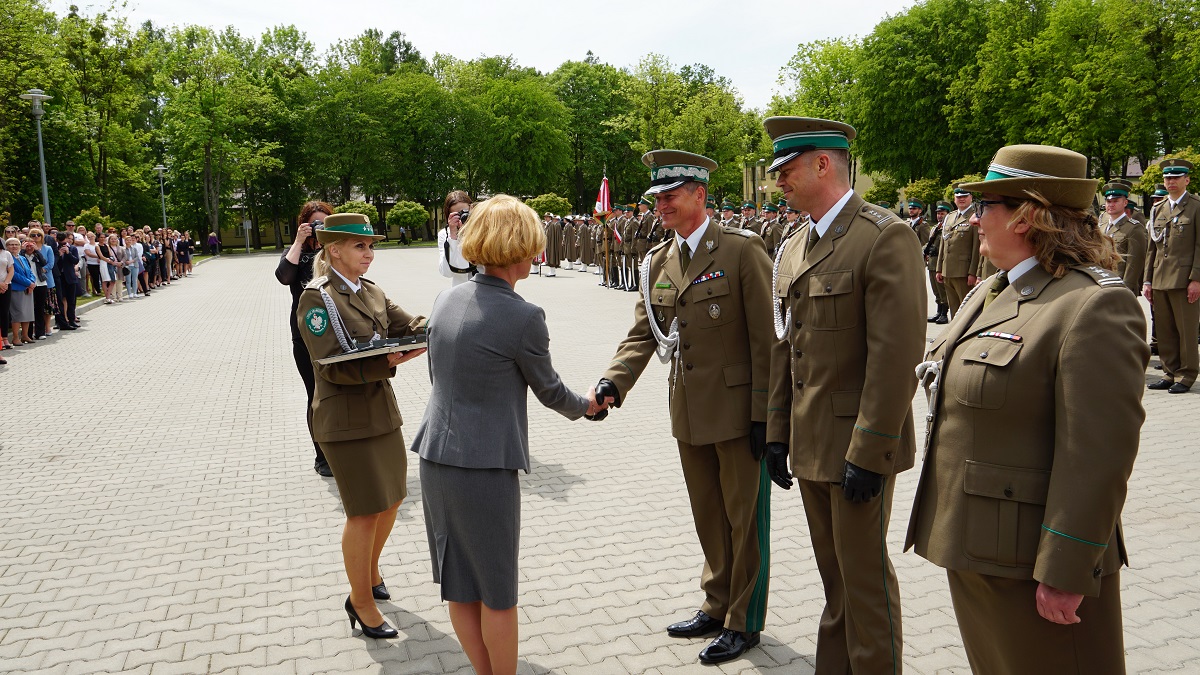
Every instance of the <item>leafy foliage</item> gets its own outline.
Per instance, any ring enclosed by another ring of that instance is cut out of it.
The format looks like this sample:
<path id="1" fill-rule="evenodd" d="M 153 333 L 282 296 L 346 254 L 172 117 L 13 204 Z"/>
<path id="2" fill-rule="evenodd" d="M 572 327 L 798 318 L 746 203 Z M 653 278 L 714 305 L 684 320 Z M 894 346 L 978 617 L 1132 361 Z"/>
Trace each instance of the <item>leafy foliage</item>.
<path id="1" fill-rule="evenodd" d="M 537 213 L 539 217 L 548 212 L 559 215 L 567 214 L 573 211 L 571 202 L 565 198 L 553 193 L 548 193 L 526 200 L 525 203 Z M 583 210 L 575 210 L 575 212 L 583 212 Z"/>
<path id="2" fill-rule="evenodd" d="M 336 213 L 352 213 L 361 214 L 367 216 L 369 222 L 376 226 L 379 222 L 379 217 L 377 208 L 373 205 L 360 200 L 351 200 L 334 208 Z"/>
<path id="3" fill-rule="evenodd" d="M 890 176 L 885 174 L 877 177 L 874 182 L 873 186 L 864 193 L 864 200 L 871 203 L 893 207 L 898 203 L 900 190 L 902 186 L 900 182 Z"/>
<path id="4" fill-rule="evenodd" d="M 420 203 L 403 200 L 398 202 L 387 212 L 386 223 L 389 228 L 400 227 L 411 229 L 419 227 L 429 221 L 429 213 Z"/>

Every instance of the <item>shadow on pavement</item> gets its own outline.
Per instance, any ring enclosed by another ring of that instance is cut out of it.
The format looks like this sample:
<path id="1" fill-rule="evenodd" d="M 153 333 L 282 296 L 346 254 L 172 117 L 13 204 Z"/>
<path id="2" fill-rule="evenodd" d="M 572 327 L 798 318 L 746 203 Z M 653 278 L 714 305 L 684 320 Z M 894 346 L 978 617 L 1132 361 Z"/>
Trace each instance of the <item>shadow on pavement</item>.
<path id="1" fill-rule="evenodd" d="M 581 477 L 567 471 L 562 464 L 552 463 L 545 463 L 531 456 L 531 474 L 521 476 L 521 488 L 524 493 L 558 501 L 564 501 L 568 498 L 571 488 L 586 481 Z"/>

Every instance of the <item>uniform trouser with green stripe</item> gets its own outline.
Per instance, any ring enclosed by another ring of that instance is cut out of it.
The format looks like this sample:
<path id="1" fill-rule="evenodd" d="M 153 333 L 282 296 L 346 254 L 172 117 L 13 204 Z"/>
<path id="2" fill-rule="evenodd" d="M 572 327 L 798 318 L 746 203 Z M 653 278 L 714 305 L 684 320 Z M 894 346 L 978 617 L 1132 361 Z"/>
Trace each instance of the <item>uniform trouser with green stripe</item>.
<path id="1" fill-rule="evenodd" d="M 755 461 L 751 453 L 749 436 L 699 447 L 678 441 L 683 472 L 688 491 L 697 534 L 705 559 L 700 585 L 706 596 L 700 609 L 710 616 L 723 620 L 726 628 L 741 632 L 757 632 L 763 630 L 767 605 L 769 577 L 770 483 L 763 461 Z"/>
<path id="2" fill-rule="evenodd" d="M 819 623 L 815 671 L 821 674 L 864 673 L 869 674 L 902 673 L 902 636 L 900 599 L 897 579 L 887 551 L 886 538 L 894 488 L 894 477 L 887 477 L 882 495 L 866 503 L 853 503 L 846 499 L 840 486 L 833 483 L 799 480 L 799 488 L 807 518 L 814 553 L 824 588 L 826 604 Z"/>

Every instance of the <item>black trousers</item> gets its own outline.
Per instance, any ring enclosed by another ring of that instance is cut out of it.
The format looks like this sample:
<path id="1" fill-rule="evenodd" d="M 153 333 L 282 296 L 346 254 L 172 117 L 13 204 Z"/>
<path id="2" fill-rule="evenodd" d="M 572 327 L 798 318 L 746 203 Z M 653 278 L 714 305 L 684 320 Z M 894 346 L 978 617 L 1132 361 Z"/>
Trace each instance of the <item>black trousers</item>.
<path id="1" fill-rule="evenodd" d="M 315 374 L 310 356 L 305 345 L 302 340 L 293 340 L 293 354 L 297 369 L 305 385 L 307 396 L 306 418 L 311 439 L 313 433 L 312 428 L 312 406 L 315 388 Z M 315 461 L 320 462 L 325 461 L 325 457 L 318 443 L 313 438 L 313 443 L 315 451 Z"/>
<path id="2" fill-rule="evenodd" d="M 47 307 L 48 292 L 49 290 L 47 286 L 35 286 L 33 291 L 34 309 L 34 317 L 33 324 L 35 337 L 40 337 L 46 335 L 45 324 L 45 319 Z"/>
<path id="3" fill-rule="evenodd" d="M 88 276 L 91 281 L 94 296 L 95 295 L 103 295 L 103 289 L 99 265 L 87 265 Z"/>
<path id="4" fill-rule="evenodd" d="M 58 294 L 60 312 L 57 316 L 60 328 L 67 324 L 72 324 L 76 323 L 76 311 L 78 294 L 78 282 L 72 282 L 60 281 L 56 287 Z"/>

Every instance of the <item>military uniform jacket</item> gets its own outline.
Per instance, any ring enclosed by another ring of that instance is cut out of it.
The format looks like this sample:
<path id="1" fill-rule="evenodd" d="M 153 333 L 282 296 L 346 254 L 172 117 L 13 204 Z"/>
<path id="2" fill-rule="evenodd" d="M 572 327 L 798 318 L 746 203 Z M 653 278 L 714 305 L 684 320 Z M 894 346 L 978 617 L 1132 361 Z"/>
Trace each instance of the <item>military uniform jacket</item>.
<path id="1" fill-rule="evenodd" d="M 620 233 L 623 239 L 621 247 L 623 253 L 630 255 L 634 254 L 636 236 L 639 224 L 638 219 L 632 216 L 625 216 L 622 221 Z"/>
<path id="2" fill-rule="evenodd" d="M 943 224 L 941 246 L 938 257 L 939 271 L 947 278 L 964 278 L 978 273 L 980 257 L 978 230 L 968 222 L 974 211 L 973 205 L 964 214 L 956 210 L 948 214 Z"/>
<path id="3" fill-rule="evenodd" d="M 604 377 L 615 383 L 624 400 L 659 346 L 648 323 L 654 320 L 665 335 L 674 319 L 678 317 L 679 357 L 672 360 L 669 381 L 673 383 L 670 401 L 672 432 L 676 439 L 692 445 L 710 444 L 749 435 L 751 421 L 765 422 L 772 335 L 770 293 L 771 263 L 759 236 L 742 230 L 720 227 L 710 221 L 701 244 L 686 271 L 680 265 L 680 252 L 673 236 L 649 251 L 650 308 L 639 294 L 632 327 L 616 353 Z"/>
<path id="4" fill-rule="evenodd" d="M 942 224 L 936 224 L 929 236 L 929 240 L 925 243 L 924 250 L 926 261 L 926 266 L 929 272 L 937 272 L 941 240 L 942 228 Z"/>
<path id="5" fill-rule="evenodd" d="M 1185 193 L 1173 209 L 1166 198 L 1155 207 L 1151 231 L 1155 234 L 1150 239 L 1145 268 L 1145 280 L 1151 283 L 1154 290 L 1185 289 L 1190 281 L 1200 281 L 1200 238 L 1197 234 L 1197 229 L 1200 225 L 1200 198 L 1190 193 Z"/>
<path id="6" fill-rule="evenodd" d="M 905 546 L 941 567 L 1015 579 L 1035 579 L 1062 591 L 1098 596 L 1102 577 L 1117 571 L 1127 561 L 1119 520 L 1144 418 L 1141 400 L 1149 354 L 1144 315 L 1117 275 L 1098 268 L 1077 268 L 1057 280 L 1039 266 L 1018 278 L 983 310 L 988 280 L 981 283 L 943 333 L 932 343 L 927 359 L 942 362 L 941 378 L 927 426 L 926 452 Z"/>
<path id="7" fill-rule="evenodd" d="M 916 388 L 915 370 L 925 345 L 927 297 L 920 245 L 908 223 L 854 194 L 806 258 L 804 247 L 811 225 L 805 225 L 788 238 L 779 264 L 773 291 L 785 321 L 790 309 L 791 321 L 784 338 L 773 346 L 767 441 L 790 444 L 793 474 L 804 480 L 839 482 L 847 461 L 885 476 L 913 467 L 915 455 L 914 425 L 911 402 Z"/>
<path id="8" fill-rule="evenodd" d="M 1117 272 L 1131 291 L 1140 295 L 1142 290 L 1142 283 L 1148 246 L 1148 237 L 1145 226 L 1126 216 L 1119 219 L 1115 224 L 1106 218 L 1101 224 L 1101 231 L 1112 238 L 1116 251 L 1121 257 Z"/>
<path id="9" fill-rule="evenodd" d="M 652 212 L 648 210 L 644 213 L 640 214 L 636 217 L 637 221 L 637 226 L 635 232 L 634 250 L 640 256 L 644 256 L 650 247 L 649 237 L 654 225 L 654 217 Z"/>
<path id="10" fill-rule="evenodd" d="M 920 243 L 923 246 L 929 241 L 931 233 L 931 227 L 928 221 L 925 217 L 920 217 L 915 223 L 911 220 L 908 221 L 910 227 L 917 235 Z"/>
<path id="11" fill-rule="evenodd" d="M 316 378 L 312 409 L 313 436 L 316 441 L 342 441 L 373 437 L 398 429 L 403 423 L 390 382 L 396 371 L 383 355 L 323 365 L 315 361 L 344 352 L 319 289 L 324 286 L 345 326 L 347 340 L 368 341 L 377 333 L 380 337 L 401 337 L 424 332 L 425 318 L 408 313 L 390 301 L 373 282 L 361 277 L 359 293 L 352 292 L 342 279 L 335 274 L 332 279 L 324 276 L 314 278 L 300 295 L 297 311 L 297 319 L 302 337 L 313 361 Z"/>

